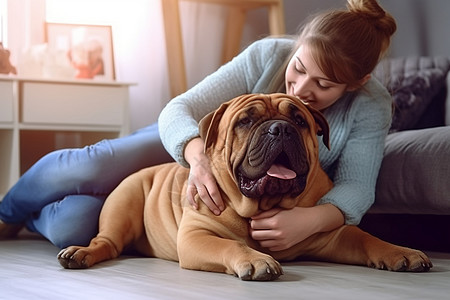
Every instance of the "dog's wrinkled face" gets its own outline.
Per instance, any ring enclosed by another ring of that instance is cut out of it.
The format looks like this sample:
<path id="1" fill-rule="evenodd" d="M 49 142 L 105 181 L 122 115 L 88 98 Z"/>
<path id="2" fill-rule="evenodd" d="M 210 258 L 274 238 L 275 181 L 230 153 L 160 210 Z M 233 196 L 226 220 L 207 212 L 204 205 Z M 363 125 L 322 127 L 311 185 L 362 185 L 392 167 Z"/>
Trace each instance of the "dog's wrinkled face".
<path id="1" fill-rule="evenodd" d="M 293 208 L 296 203 L 293 199 L 299 196 L 306 188 L 310 171 L 318 162 L 318 144 L 316 134 L 325 133 L 324 141 L 328 142 L 328 126 L 322 115 L 293 97 L 283 94 L 272 94 L 270 95 L 247 95 L 236 98 L 224 104 L 212 115 L 205 118 L 201 123 L 209 123 L 208 132 L 201 135 L 205 137 L 206 151 L 212 158 L 218 182 L 226 180 L 225 174 L 231 179 L 245 197 L 258 200 L 258 210 L 266 210 L 276 206 L 284 208 Z"/>
<path id="2" fill-rule="evenodd" d="M 309 168 L 307 153 L 302 137 L 302 131 L 309 130 L 308 125 L 301 111 L 293 104 L 281 105 L 280 115 L 273 118 L 268 118 L 261 107 L 253 106 L 242 112 L 234 126 L 236 135 L 245 136 L 248 142 L 246 151 L 242 156 L 242 161 L 236 165 L 235 175 L 241 192 L 249 198 L 258 198 L 266 194 L 270 196 L 289 194 L 293 196 L 299 195 L 305 187 Z"/>

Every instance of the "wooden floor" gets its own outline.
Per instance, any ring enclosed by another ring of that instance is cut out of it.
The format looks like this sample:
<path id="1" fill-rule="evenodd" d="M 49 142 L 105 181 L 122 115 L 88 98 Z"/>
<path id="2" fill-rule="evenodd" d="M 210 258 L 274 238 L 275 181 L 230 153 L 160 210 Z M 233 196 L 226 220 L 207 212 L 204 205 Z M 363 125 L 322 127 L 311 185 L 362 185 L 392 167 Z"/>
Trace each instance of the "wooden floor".
<path id="1" fill-rule="evenodd" d="M 55 259 L 59 250 L 47 241 L 34 235 L 22 234 L 18 240 L 0 241 L 0 299 L 74 299 L 82 297 L 82 299 L 230 299 L 355 299 L 363 300 L 372 299 L 450 299 L 450 253 L 429 253 L 434 263 L 433 271 L 426 273 L 398 273 L 370 269 L 364 267 L 315 262 L 299 262 L 283 264 L 285 274 L 274 282 L 245 282 L 229 275 L 186 270 L 180 269 L 177 263 L 152 258 L 124 257 L 103 263 L 87 270 L 64 270 Z"/>

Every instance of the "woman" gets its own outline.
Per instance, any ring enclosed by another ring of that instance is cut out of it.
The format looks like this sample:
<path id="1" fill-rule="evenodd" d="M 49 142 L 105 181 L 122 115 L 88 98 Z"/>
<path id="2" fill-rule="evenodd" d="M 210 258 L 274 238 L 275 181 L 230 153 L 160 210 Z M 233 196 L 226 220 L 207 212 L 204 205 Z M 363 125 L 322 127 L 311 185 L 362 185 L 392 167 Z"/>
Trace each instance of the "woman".
<path id="1" fill-rule="evenodd" d="M 266 39 L 252 44 L 242 54 L 197 85 L 187 93 L 172 100 L 160 115 L 159 121 L 161 138 L 166 148 L 179 163 L 190 168 L 189 199 L 193 206 L 196 192 L 210 209 L 218 215 L 224 206 L 209 167 L 209 161 L 203 153 L 203 142 L 198 136 L 197 123 L 202 116 L 215 109 L 223 102 L 241 94 L 283 92 L 296 96 L 324 113 L 331 127 L 331 151 L 327 151 L 321 143 L 319 154 L 321 164 L 336 186 L 312 208 L 298 208 L 287 211 L 273 209 L 252 218 L 250 235 L 263 246 L 275 251 L 285 249 L 315 233 L 334 229 L 343 224 L 357 224 L 373 202 L 376 180 L 382 157 L 385 138 L 390 125 L 391 111 L 391 100 L 386 90 L 374 79 L 370 79 L 370 74 L 390 44 L 390 39 L 396 28 L 395 20 L 381 8 L 375 0 L 348 0 L 348 11 L 334 11 L 320 14 L 307 23 L 296 41 L 284 39 Z"/>
<path id="2" fill-rule="evenodd" d="M 189 200 L 195 208 L 194 196 L 197 192 L 204 203 L 218 215 L 225 208 L 207 160 L 203 153 L 203 142 L 198 135 L 198 121 L 222 103 L 241 94 L 283 92 L 296 96 L 324 113 L 331 126 L 331 151 L 319 148 L 320 164 L 334 181 L 335 187 L 312 208 L 298 208 L 287 211 L 273 209 L 252 217 L 250 235 L 263 246 L 275 251 L 284 249 L 317 232 L 331 230 L 343 224 L 357 224 L 373 202 L 376 179 L 381 162 L 385 137 L 389 129 L 391 116 L 391 102 L 388 92 L 370 74 L 390 44 L 390 39 L 396 28 L 395 21 L 373 0 L 348 0 L 348 10 L 339 10 L 320 14 L 307 23 L 296 41 L 291 39 L 265 39 L 254 43 L 234 59 L 187 92 L 173 99 L 162 112 L 159 119 L 159 133 L 168 152 L 181 164 L 190 168 Z M 155 125 L 123 138 L 99 143 L 83 149 L 64 150 L 47 155 L 32 167 L 7 194 L 0 206 L 0 235 L 14 234 L 18 223 L 26 223 L 31 230 L 38 231 L 59 247 L 75 244 L 84 245 L 96 234 L 98 215 L 105 197 L 124 177 L 141 168 L 170 159 L 166 156 L 152 159 L 153 147 L 160 147 Z"/>

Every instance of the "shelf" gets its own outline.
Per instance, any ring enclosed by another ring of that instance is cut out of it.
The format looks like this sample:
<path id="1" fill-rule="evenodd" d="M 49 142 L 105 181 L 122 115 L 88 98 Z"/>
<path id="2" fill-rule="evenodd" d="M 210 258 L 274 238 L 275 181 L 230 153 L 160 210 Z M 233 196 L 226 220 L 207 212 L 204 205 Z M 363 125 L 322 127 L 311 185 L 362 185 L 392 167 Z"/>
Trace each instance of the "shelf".
<path id="1" fill-rule="evenodd" d="M 31 77 L 27 77 L 12 75 L 8 75 L 0 74 L 0 81 L 6 82 L 9 81 L 35 82 L 40 83 L 68 84 L 79 85 L 114 86 L 125 86 L 127 87 L 135 85 L 137 83 L 106 80 L 84 79 L 67 79 L 45 78 Z"/>
<path id="2" fill-rule="evenodd" d="M 77 148 L 92 144 L 103 139 L 110 139 L 119 137 L 129 133 L 129 88 L 133 83 L 87 80 L 62 80 L 0 75 L 0 199 L 25 171 L 41 157 L 51 151 L 63 148 Z"/>
<path id="3" fill-rule="evenodd" d="M 60 124 L 57 123 L 53 124 L 36 124 L 30 123 L 28 124 L 22 123 L 17 127 L 21 130 L 51 131 L 55 131 L 56 128 L 61 131 L 84 131 L 88 132 L 92 131 L 109 132 L 118 132 L 122 130 L 122 126 L 106 126 L 98 125 L 94 127 L 91 125 L 84 125 L 78 124 L 74 125 Z M 2 128 L 0 124 L 0 129 Z"/>

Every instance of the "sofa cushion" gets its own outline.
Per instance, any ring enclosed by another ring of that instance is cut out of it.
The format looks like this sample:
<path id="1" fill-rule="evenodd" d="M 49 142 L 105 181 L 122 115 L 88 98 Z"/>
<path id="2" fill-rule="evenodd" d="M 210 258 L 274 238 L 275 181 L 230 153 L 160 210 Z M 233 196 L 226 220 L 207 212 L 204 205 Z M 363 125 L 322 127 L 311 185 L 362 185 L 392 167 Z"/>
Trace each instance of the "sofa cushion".
<path id="1" fill-rule="evenodd" d="M 450 214 L 450 126 L 445 126 L 426 129 L 405 131 L 389 134 L 386 140 L 385 152 L 376 187 L 376 200 L 370 211 L 374 213 L 399 213 L 422 214 Z"/>
<path id="2" fill-rule="evenodd" d="M 447 74 L 450 68 L 450 62 L 448 58 L 444 57 L 402 57 L 400 58 L 391 58 L 383 60 L 376 68 L 373 74 L 378 79 L 385 85 L 392 95 L 395 108 L 390 132 L 413 129 L 424 112 L 435 96 L 445 87 Z"/>

